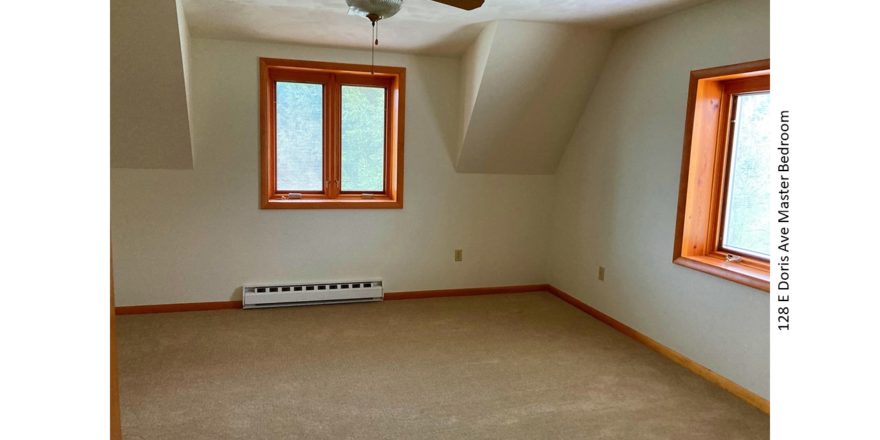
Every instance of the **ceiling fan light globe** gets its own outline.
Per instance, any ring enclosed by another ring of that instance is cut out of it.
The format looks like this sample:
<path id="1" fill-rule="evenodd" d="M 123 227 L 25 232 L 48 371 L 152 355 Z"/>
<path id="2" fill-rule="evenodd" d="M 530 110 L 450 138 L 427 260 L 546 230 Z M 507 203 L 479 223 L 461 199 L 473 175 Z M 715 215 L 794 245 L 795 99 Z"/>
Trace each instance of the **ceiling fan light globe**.
<path id="1" fill-rule="evenodd" d="M 349 7 L 349 15 L 354 15 L 366 17 L 371 14 L 375 14 L 380 19 L 386 19 L 396 14 L 401 8 L 403 0 L 345 0 Z"/>

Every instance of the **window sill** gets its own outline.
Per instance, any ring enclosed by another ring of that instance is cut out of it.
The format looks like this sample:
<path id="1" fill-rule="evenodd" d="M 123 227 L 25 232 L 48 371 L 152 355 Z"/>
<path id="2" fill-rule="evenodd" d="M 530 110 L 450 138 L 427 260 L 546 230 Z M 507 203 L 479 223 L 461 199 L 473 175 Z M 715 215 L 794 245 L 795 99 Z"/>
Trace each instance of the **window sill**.
<path id="1" fill-rule="evenodd" d="M 769 293 L 770 289 L 769 281 L 770 277 L 769 270 L 760 269 L 733 262 L 729 262 L 722 258 L 711 256 L 681 256 L 672 260 L 675 264 L 683 266 L 754 288 Z"/>
<path id="2" fill-rule="evenodd" d="M 386 199 L 300 199 L 287 200 L 277 199 L 264 200 L 261 204 L 261 209 L 402 209 L 403 205 L 402 200 L 396 200 Z"/>

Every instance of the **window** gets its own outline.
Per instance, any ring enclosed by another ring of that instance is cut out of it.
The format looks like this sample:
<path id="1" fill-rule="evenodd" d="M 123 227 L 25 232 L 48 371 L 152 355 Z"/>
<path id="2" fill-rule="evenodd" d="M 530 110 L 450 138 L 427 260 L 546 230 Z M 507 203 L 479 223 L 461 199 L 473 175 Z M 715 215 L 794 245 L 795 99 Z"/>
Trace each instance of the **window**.
<path id="1" fill-rule="evenodd" d="M 674 263 L 724 278 L 769 292 L 770 215 L 772 146 L 770 142 L 770 64 L 768 59 L 749 63 L 692 71 L 689 92 L 674 252 Z"/>
<path id="2" fill-rule="evenodd" d="M 405 88 L 405 68 L 272 59 L 260 58 L 261 91 L 261 208 L 403 208 L 403 120 Z"/>

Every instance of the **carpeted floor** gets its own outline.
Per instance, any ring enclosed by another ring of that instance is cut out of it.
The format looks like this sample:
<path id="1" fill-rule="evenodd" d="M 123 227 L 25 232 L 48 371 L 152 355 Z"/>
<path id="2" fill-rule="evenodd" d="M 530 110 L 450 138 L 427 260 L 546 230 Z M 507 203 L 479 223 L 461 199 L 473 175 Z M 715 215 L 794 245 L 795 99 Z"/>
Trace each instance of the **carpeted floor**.
<path id="1" fill-rule="evenodd" d="M 769 439 L 769 417 L 713 385 L 545 292 L 242 311 L 238 310 L 118 316 L 117 321 L 123 432 L 127 439 L 706 439 Z"/>

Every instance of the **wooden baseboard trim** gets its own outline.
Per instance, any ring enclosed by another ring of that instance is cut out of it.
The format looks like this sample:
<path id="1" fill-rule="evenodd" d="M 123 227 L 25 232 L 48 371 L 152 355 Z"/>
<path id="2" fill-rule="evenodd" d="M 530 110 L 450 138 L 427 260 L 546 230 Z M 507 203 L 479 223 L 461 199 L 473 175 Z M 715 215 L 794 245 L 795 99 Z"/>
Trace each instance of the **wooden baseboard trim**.
<path id="1" fill-rule="evenodd" d="M 542 292 L 547 290 L 547 284 L 505 286 L 495 287 L 471 288 L 415 291 L 391 292 L 385 292 L 385 300 L 392 300 L 415 299 L 443 297 L 483 295 L 535 292 Z"/>
<path id="2" fill-rule="evenodd" d="M 385 292 L 385 300 L 394 300 L 477 295 L 518 293 L 542 291 L 547 291 L 547 284 L 507 286 L 494 287 L 434 290 L 391 292 Z M 242 309 L 242 301 L 230 301 L 186 303 L 128 306 L 119 306 L 115 308 L 116 315 L 202 311 L 229 309 Z"/>
<path id="3" fill-rule="evenodd" d="M 242 309 L 242 301 L 220 301 L 218 302 L 209 302 L 187 303 L 127 306 L 119 306 L 115 308 L 116 315 L 160 313 L 197 311 L 203 311 L 227 309 Z"/>
<path id="4" fill-rule="evenodd" d="M 770 405 L 769 401 L 725 377 L 683 355 L 662 344 L 590 306 L 569 294 L 553 286 L 548 284 L 545 289 L 555 296 L 644 345 L 719 387 L 750 404 L 766 414 L 770 414 Z"/>

